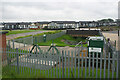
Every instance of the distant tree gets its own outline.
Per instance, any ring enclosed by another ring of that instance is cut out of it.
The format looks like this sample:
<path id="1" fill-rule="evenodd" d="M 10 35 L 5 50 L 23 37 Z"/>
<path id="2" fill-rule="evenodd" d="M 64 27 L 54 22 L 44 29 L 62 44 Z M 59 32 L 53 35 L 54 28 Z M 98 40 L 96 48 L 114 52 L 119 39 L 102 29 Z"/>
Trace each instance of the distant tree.
<path id="1" fill-rule="evenodd" d="M 114 22 L 114 20 L 109 18 L 107 19 L 98 20 L 98 22 Z"/>
<path id="2" fill-rule="evenodd" d="M 108 21 L 109 22 L 114 22 L 114 20 L 109 18 Z"/>
<path id="3" fill-rule="evenodd" d="M 48 29 L 48 26 L 46 26 L 42 29 L 46 29 L 44 30 Z"/>

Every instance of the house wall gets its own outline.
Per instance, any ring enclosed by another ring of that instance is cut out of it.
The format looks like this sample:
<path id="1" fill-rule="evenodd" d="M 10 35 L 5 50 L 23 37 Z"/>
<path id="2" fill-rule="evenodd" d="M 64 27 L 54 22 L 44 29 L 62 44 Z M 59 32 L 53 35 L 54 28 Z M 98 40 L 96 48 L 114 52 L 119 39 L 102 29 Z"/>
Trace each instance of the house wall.
<path id="1" fill-rule="evenodd" d="M 43 24 L 42 27 L 43 28 L 46 26 L 48 26 L 48 24 Z"/>

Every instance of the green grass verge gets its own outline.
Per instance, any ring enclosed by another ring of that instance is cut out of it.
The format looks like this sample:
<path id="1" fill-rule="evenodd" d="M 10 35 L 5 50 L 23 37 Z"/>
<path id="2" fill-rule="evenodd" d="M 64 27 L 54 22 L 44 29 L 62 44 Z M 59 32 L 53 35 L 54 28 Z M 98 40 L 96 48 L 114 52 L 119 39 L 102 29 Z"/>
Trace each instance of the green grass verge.
<path id="1" fill-rule="evenodd" d="M 56 43 L 56 46 L 62 47 L 66 46 L 75 47 L 75 45 L 71 45 L 67 44 L 61 40 L 65 40 L 74 41 L 80 42 L 81 41 L 85 42 L 86 39 L 84 38 L 78 37 L 80 38 L 73 38 L 72 36 L 68 35 L 64 35 L 60 37 L 53 40 L 52 40 L 45 42 L 38 43 L 39 46 L 50 46 L 53 41 L 55 45 Z M 87 44 L 83 44 L 84 47 L 87 47 Z"/>
<path id="2" fill-rule="evenodd" d="M 40 31 L 40 30 L 15 30 L 9 31 L 11 30 L 1 30 L 3 31 L 7 31 L 9 32 L 5 35 L 17 34 L 24 33 L 33 32 Z M 45 31 L 46 30 L 42 30 L 41 31 Z"/>
<path id="3" fill-rule="evenodd" d="M 61 30 L 53 30 L 55 31 L 51 31 L 38 34 L 34 35 L 35 36 L 40 36 L 46 34 L 46 35 L 49 34 L 53 34 L 61 32 Z"/>
<path id="4" fill-rule="evenodd" d="M 2 77 L 5 78 L 58 78 L 56 77 L 60 78 L 58 77 L 62 78 L 62 68 L 51 68 L 51 69 L 44 71 L 46 70 L 41 70 L 40 72 L 40 69 L 34 69 L 34 67 L 30 68 L 25 67 L 23 68 L 24 67 L 19 67 L 19 75 L 17 72 L 17 67 L 13 66 L 15 67 L 11 66 L 13 67 L 5 66 L 7 67 L 3 67 L 2 70 Z M 89 68 L 86 68 L 86 70 L 83 66 L 83 72 L 80 66 L 79 70 L 77 66 L 76 70 L 75 68 L 64 68 L 64 77 L 68 78 L 68 74 L 69 76 L 69 78 L 76 78 L 74 77 L 78 78 L 78 74 L 79 74 L 79 78 L 86 78 L 84 77 L 89 78 L 96 78 L 96 70 L 97 72 L 97 77 L 100 78 L 100 71 L 99 67 L 97 71 L 96 68 L 94 68 L 94 72 L 91 71 L 93 70 L 90 68 L 90 77 L 89 74 Z M 105 77 L 108 78 L 108 71 L 106 68 L 105 73 Z M 104 78 L 104 69 L 101 69 L 102 72 L 101 77 Z M 110 78 L 112 78 L 112 72 L 110 69 L 109 74 Z M 116 76 L 116 72 L 114 72 L 114 79 Z M 86 72 L 86 77 L 85 74 L 85 70 Z M 76 71 L 76 75 L 75 77 L 75 73 Z M 92 76 L 92 73 L 94 74 Z M 66 72 L 66 76 L 65 74 Z"/>
<path id="5" fill-rule="evenodd" d="M 53 31 L 45 32 L 34 35 L 34 36 L 36 37 L 37 36 L 41 36 L 45 34 L 53 34 L 61 32 L 61 30 L 56 30 L 58 31 Z M 28 36 L 23 36 L 15 38 L 16 39 L 24 38 L 28 37 L 33 36 L 33 35 L 26 35 Z"/>
<path id="6" fill-rule="evenodd" d="M 9 66 L 5 66 L 7 67 L 3 67 L 2 70 L 2 78 L 45 78 L 45 76 L 41 74 L 39 75 L 35 75 L 34 73 L 36 72 L 32 72 L 30 75 L 27 71 L 29 69 L 28 67 L 27 70 L 23 70 L 24 74 L 22 73 L 18 74 L 17 71 L 17 67 L 12 67 L 12 68 Z M 21 69 L 20 67 L 20 73 L 21 71 L 22 67 Z M 16 70 L 15 71 L 15 69 L 16 69 Z"/>
<path id="7" fill-rule="evenodd" d="M 31 37 L 33 35 L 29 35 L 25 36 L 21 36 L 14 39 L 17 39 L 26 38 L 27 37 Z"/>

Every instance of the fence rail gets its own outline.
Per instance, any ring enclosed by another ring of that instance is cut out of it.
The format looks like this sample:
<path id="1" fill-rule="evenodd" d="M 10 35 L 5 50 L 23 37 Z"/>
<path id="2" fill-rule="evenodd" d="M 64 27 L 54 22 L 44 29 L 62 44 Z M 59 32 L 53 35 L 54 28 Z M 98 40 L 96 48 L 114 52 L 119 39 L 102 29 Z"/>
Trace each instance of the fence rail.
<path id="1" fill-rule="evenodd" d="M 109 52 L 108 57 L 107 57 L 105 53 L 104 57 L 102 53 L 93 53 L 81 52 L 77 53 L 76 51 L 65 51 L 63 50 L 59 51 L 61 55 L 57 55 L 57 53 L 53 50 L 52 50 L 46 54 L 47 53 L 46 51 L 48 50 L 41 51 L 44 53 L 42 53 L 35 51 L 31 53 L 30 54 L 30 50 L 25 50 L 13 49 L 7 48 L 9 49 L 2 49 L 2 53 L 5 54 L 7 54 L 7 59 L 4 54 L 3 61 L 3 65 L 8 66 L 9 66 L 10 70 L 12 70 L 16 72 L 18 72 L 18 74 L 24 75 L 24 73 L 31 74 L 35 73 L 37 75 L 43 75 L 43 73 L 45 77 L 49 78 L 53 77 L 51 78 L 118 78 L 118 56 L 115 56 L 115 53 L 111 55 Z M 119 54 L 117 53 L 116 53 L 117 55 Z M 97 55 L 100 54 L 100 56 Z"/>

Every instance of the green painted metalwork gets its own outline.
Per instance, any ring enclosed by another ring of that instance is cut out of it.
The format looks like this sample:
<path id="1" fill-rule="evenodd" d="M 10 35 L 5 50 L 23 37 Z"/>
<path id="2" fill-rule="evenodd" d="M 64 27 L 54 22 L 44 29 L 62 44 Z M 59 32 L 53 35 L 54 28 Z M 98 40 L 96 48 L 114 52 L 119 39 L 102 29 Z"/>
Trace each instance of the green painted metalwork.
<path id="1" fill-rule="evenodd" d="M 42 52 L 41 48 L 37 45 L 33 45 L 32 49 L 30 51 L 31 54 L 35 47 L 36 47 L 36 52 L 38 52 L 37 49 L 38 51 L 39 49 L 39 53 L 43 53 Z"/>
<path id="2" fill-rule="evenodd" d="M 46 42 L 46 34 L 44 34 L 43 37 L 43 41 Z"/>
<path id="3" fill-rule="evenodd" d="M 60 55 L 59 51 L 53 43 L 52 43 L 50 47 L 46 53 L 47 55 L 49 51 L 52 50 L 54 53 L 54 48 L 59 56 Z"/>
<path id="4" fill-rule="evenodd" d="M 42 42 L 43 42 L 55 39 L 62 36 L 63 35 L 67 33 L 64 31 L 61 32 L 53 34 L 46 34 L 46 37 L 42 36 L 44 35 L 36 36 L 32 36 L 23 38 L 15 39 L 14 40 L 15 42 L 29 44 L 31 45 L 36 44 Z M 35 39 L 36 39 L 36 40 L 35 41 Z M 12 42 L 12 41 L 11 40 L 11 42 Z"/>

